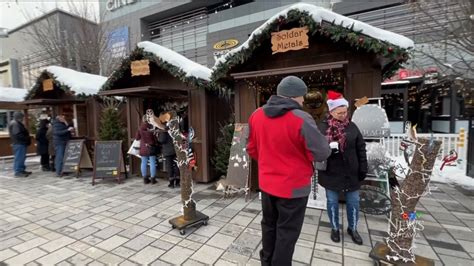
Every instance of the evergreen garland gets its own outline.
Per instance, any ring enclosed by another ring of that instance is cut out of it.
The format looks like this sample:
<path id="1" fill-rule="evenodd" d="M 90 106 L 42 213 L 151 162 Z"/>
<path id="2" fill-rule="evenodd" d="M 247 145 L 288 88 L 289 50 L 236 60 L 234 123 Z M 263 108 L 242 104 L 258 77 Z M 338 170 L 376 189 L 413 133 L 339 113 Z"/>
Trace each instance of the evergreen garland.
<path id="1" fill-rule="evenodd" d="M 235 53 L 226 55 L 226 60 L 216 65 L 210 79 L 216 83 L 220 80 L 227 78 L 227 75 L 233 67 L 243 63 L 250 59 L 254 51 L 266 40 L 271 38 L 271 33 L 278 31 L 281 25 L 292 23 L 298 23 L 300 27 L 307 26 L 312 37 L 317 34 L 329 38 L 335 42 L 344 41 L 357 50 L 363 50 L 375 53 L 396 62 L 383 74 L 384 78 L 389 77 L 408 60 L 410 55 L 408 50 L 389 43 L 384 41 L 379 40 L 363 34 L 362 31 L 354 31 L 353 24 L 349 27 L 341 25 L 337 25 L 334 21 L 329 23 L 324 21 L 321 23 L 314 21 L 310 14 L 306 11 L 294 10 L 288 11 L 287 16 L 281 16 L 268 24 L 260 33 L 253 36 L 249 41 L 248 48 L 244 48 Z"/>
<path id="2" fill-rule="evenodd" d="M 221 175 L 227 176 L 227 171 L 229 160 L 230 152 L 234 131 L 234 123 L 231 119 L 228 124 L 220 125 L 219 135 L 216 141 L 216 146 L 214 151 L 214 155 L 211 159 L 212 164 L 216 170 L 220 177 Z"/>
<path id="3" fill-rule="evenodd" d="M 131 71 L 131 62 L 136 60 L 140 60 L 147 59 L 155 64 L 162 69 L 166 71 L 173 76 L 185 83 L 193 86 L 199 88 L 210 89 L 214 87 L 209 81 L 205 80 L 192 76 L 186 76 L 187 73 L 180 68 L 169 63 L 163 60 L 155 54 L 147 52 L 142 48 L 138 47 L 132 51 L 129 56 L 122 61 L 120 67 L 115 71 L 111 75 L 101 88 L 100 91 L 104 91 L 111 90 L 114 85 L 118 81 Z"/>

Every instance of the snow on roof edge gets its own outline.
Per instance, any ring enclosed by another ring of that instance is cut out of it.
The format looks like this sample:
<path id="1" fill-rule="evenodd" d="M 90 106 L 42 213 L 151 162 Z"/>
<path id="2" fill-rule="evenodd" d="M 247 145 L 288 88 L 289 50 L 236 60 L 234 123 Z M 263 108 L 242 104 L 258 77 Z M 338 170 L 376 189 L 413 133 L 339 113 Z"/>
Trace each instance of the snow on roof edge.
<path id="1" fill-rule="evenodd" d="M 149 41 L 138 42 L 137 47 L 141 48 L 145 51 L 153 54 L 157 57 L 170 64 L 180 69 L 185 72 L 187 77 L 194 77 L 209 81 L 211 76 L 212 70 L 195 62 L 172 50 L 157 44 L 153 43 Z"/>
<path id="2" fill-rule="evenodd" d="M 101 86 L 106 82 L 107 78 L 102 76 L 81 72 L 67 68 L 62 67 L 58 66 L 48 66 L 45 70 L 53 75 L 56 80 L 61 83 L 67 86 L 72 90 L 79 94 L 83 93 L 87 95 L 92 95 L 97 94 Z"/>
<path id="3" fill-rule="evenodd" d="M 20 102 L 24 100 L 24 98 L 28 92 L 28 90 L 22 88 L 4 87 L 0 87 L 0 102 Z"/>
<path id="4" fill-rule="evenodd" d="M 341 25 L 345 27 L 350 27 L 353 25 L 353 31 L 359 31 L 363 34 L 379 40 L 387 42 L 405 49 L 414 47 L 414 42 L 410 39 L 402 35 L 381 29 L 375 27 L 363 22 L 338 14 L 321 7 L 304 3 L 297 3 L 279 12 L 267 20 L 260 26 L 252 32 L 248 39 L 238 47 L 233 49 L 223 56 L 217 59 L 213 67 L 214 70 L 217 65 L 224 62 L 234 54 L 248 47 L 250 41 L 257 35 L 261 33 L 264 29 L 281 16 L 286 17 L 291 9 L 292 10 L 307 11 L 315 22 L 321 23 L 323 21 L 332 22 L 336 25 Z"/>

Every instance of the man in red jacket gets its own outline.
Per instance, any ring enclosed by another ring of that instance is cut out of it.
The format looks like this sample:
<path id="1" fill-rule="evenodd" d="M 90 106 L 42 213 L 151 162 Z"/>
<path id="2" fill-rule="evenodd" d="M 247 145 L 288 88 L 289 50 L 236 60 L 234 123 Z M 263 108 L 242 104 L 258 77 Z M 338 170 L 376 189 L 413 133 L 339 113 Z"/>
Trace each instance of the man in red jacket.
<path id="1" fill-rule="evenodd" d="M 263 217 L 261 222 L 262 228 L 262 242 L 263 248 L 260 252 L 260 256 L 262 265 L 291 265 L 294 248 L 302 227 L 309 193 L 311 185 L 311 177 L 313 173 L 313 161 L 323 161 L 329 156 L 331 151 L 326 139 L 319 131 L 312 117 L 302 110 L 303 102 L 303 97 L 307 92 L 307 86 L 302 80 L 294 76 L 287 76 L 277 85 L 277 95 L 273 95 L 263 107 L 257 109 L 249 119 L 249 137 L 247 147 L 248 154 L 254 159 L 258 161 L 259 175 L 259 185 L 262 195 L 262 205 Z"/>

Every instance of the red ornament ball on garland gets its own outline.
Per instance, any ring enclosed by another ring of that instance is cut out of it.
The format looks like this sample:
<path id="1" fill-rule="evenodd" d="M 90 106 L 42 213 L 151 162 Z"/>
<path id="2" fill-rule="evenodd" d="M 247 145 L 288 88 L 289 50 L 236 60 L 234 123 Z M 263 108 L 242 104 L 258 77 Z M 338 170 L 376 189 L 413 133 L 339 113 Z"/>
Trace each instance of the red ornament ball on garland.
<path id="1" fill-rule="evenodd" d="M 361 36 L 358 40 L 358 42 L 362 44 L 363 42 L 364 44 L 364 38 L 362 37 Z"/>
<path id="2" fill-rule="evenodd" d="M 393 47 L 388 47 L 388 50 L 387 48 L 388 52 L 392 53 L 393 51 Z"/>

